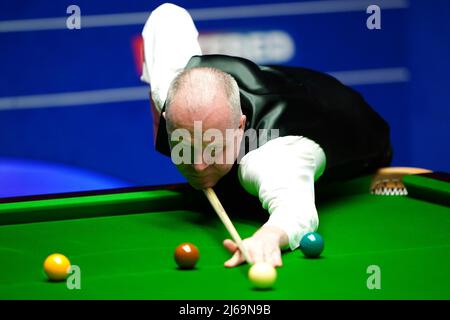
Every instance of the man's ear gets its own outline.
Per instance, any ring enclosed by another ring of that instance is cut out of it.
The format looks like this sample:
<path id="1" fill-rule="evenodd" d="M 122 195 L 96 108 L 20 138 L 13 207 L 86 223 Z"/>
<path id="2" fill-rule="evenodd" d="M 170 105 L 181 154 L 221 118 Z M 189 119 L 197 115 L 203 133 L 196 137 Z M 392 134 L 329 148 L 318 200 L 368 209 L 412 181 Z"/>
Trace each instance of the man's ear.
<path id="1" fill-rule="evenodd" d="M 162 115 L 165 120 L 166 120 L 165 112 L 162 112 Z"/>
<path id="2" fill-rule="evenodd" d="M 246 121 L 246 117 L 243 113 L 240 117 L 239 129 L 245 130 Z"/>

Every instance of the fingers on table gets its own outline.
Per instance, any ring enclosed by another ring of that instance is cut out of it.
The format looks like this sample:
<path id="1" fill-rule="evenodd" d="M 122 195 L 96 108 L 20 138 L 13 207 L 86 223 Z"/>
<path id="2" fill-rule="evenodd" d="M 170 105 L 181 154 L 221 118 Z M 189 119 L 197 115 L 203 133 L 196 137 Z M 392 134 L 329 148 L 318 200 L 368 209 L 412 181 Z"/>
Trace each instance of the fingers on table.
<path id="1" fill-rule="evenodd" d="M 244 243 L 251 259 L 252 263 L 265 262 L 270 264 L 275 267 L 282 267 L 281 251 L 278 247 L 274 248 L 268 247 L 270 246 L 265 247 L 257 246 L 251 247 L 245 239 Z M 241 264 L 245 262 L 245 259 L 235 242 L 229 239 L 225 239 L 223 243 L 224 247 L 233 255 L 230 259 L 225 262 L 225 267 L 234 267 Z"/>
<path id="2" fill-rule="evenodd" d="M 224 247 L 231 253 L 234 253 L 238 248 L 235 242 L 229 239 L 225 239 L 223 243 Z"/>
<path id="3" fill-rule="evenodd" d="M 237 250 L 230 259 L 226 261 L 224 265 L 227 267 L 234 267 L 239 265 L 245 262 L 245 260 L 243 256 L 239 250 Z"/>

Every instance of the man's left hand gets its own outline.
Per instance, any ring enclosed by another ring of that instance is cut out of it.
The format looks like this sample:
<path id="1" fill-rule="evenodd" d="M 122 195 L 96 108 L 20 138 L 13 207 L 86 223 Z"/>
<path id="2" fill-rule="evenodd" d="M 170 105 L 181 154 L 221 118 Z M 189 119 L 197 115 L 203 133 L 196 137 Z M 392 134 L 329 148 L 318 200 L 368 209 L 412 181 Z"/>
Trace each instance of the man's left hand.
<path id="1" fill-rule="evenodd" d="M 288 238 L 286 233 L 279 228 L 272 226 L 263 226 L 252 236 L 243 240 L 243 245 L 246 249 L 250 260 L 251 258 L 251 263 L 265 262 L 270 264 L 275 267 L 282 267 L 281 249 L 288 244 Z M 230 239 L 226 239 L 223 243 L 225 248 L 234 255 L 224 263 L 226 267 L 234 267 L 246 262 L 236 243 Z"/>

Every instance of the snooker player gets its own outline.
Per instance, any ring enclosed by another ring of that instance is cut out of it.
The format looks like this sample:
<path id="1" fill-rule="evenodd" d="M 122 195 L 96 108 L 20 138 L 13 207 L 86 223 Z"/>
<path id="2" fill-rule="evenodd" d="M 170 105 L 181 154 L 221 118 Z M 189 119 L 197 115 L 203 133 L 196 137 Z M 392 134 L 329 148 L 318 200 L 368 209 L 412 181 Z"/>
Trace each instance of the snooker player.
<path id="1" fill-rule="evenodd" d="M 267 214 L 266 222 L 250 237 L 242 241 L 253 263 L 266 262 L 276 266 L 282 266 L 281 249 L 296 249 L 303 235 L 317 229 L 319 221 L 315 203 L 315 183 L 319 178 L 332 180 L 350 178 L 389 164 L 391 157 L 388 125 L 364 100 L 361 95 L 332 77 L 310 69 L 278 66 L 259 66 L 246 59 L 222 55 L 202 55 L 198 40 L 198 32 L 188 12 L 174 4 L 163 4 L 152 12 L 143 29 L 144 57 L 142 80 L 150 84 L 151 99 L 154 116 L 156 149 L 172 158 L 178 169 L 195 189 L 214 188 L 225 205 L 235 203 L 245 205 L 256 199 L 259 205 L 253 207 L 255 211 L 262 208 Z M 244 263 L 244 258 L 233 240 L 225 239 L 224 246 L 233 254 L 224 266 L 231 267 Z M 274 129 L 276 134 L 265 139 L 256 136 L 257 146 L 247 150 L 246 132 L 261 132 Z M 221 159 L 226 161 L 210 161 L 205 158 L 205 149 L 214 144 L 214 160 Z M 218 141 L 206 133 L 211 130 L 221 133 L 225 139 Z M 180 142 L 180 131 L 189 133 Z M 179 150 L 192 151 L 188 157 Z M 187 145 L 187 149 L 178 148 L 181 144 Z M 197 130 L 202 139 L 198 141 Z"/>

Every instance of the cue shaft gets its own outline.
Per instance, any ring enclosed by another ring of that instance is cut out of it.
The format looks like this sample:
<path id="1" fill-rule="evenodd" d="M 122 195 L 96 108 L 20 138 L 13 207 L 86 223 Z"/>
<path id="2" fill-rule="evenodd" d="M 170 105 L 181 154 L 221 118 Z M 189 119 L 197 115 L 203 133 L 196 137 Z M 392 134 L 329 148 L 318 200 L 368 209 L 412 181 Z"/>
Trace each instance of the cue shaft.
<path id="1" fill-rule="evenodd" d="M 226 212 L 218 198 L 215 192 L 212 188 L 207 188 L 203 190 L 206 196 L 223 223 L 233 239 L 237 245 L 239 249 L 247 263 L 251 264 L 248 253 L 243 245 L 242 240 L 233 224 L 229 218 Z"/>

